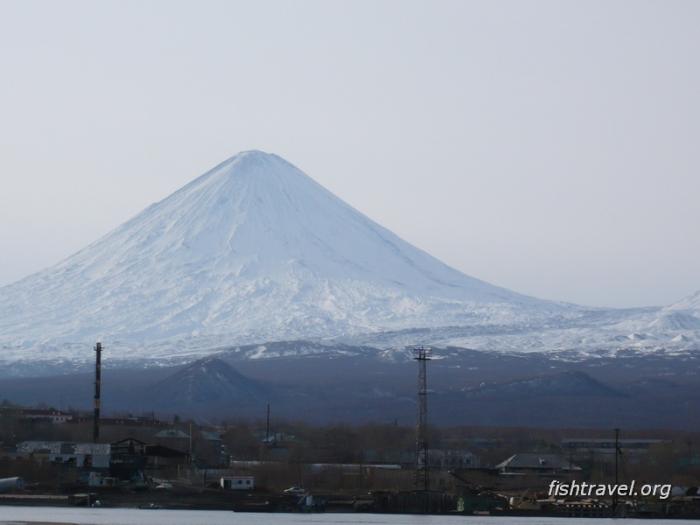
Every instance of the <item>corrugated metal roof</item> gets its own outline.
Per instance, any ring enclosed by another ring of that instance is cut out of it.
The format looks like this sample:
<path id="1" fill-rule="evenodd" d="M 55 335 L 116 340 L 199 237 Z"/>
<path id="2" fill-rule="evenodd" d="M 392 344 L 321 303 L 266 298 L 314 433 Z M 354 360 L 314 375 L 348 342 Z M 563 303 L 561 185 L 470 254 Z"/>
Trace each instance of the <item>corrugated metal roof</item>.
<path id="1" fill-rule="evenodd" d="M 566 459 L 556 454 L 548 454 L 526 453 L 524 454 L 516 454 L 507 459 L 496 466 L 497 469 L 523 469 L 546 470 L 582 470 L 577 466 L 572 464 Z"/>
<path id="2" fill-rule="evenodd" d="M 190 436 L 186 433 L 178 429 L 165 429 L 155 434 L 155 438 L 170 438 L 189 439 Z"/>

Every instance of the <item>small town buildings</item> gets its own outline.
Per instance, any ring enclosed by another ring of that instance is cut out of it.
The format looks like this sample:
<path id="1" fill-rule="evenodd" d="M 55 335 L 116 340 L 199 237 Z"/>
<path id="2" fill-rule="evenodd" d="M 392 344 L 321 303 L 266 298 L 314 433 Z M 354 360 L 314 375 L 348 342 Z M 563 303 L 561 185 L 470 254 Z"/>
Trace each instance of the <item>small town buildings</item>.
<path id="1" fill-rule="evenodd" d="M 429 468 L 436 470 L 472 469 L 480 467 L 480 458 L 468 450 L 453 448 L 429 449 L 428 454 Z M 415 450 L 405 450 L 400 452 L 399 463 L 406 468 L 413 468 L 416 460 L 416 454 Z M 421 464 L 424 461 L 421 455 Z"/>
<path id="2" fill-rule="evenodd" d="M 320 472 L 326 470 L 337 470 L 343 472 L 363 472 L 368 473 L 374 470 L 401 470 L 401 465 L 397 464 L 376 464 L 354 463 L 310 463 L 308 466 L 312 472 Z"/>
<path id="3" fill-rule="evenodd" d="M 259 439 L 261 443 L 268 445 L 276 445 L 284 443 L 290 443 L 298 441 L 295 435 L 283 432 L 269 432 L 266 430 L 259 430 L 254 432 L 254 435 Z"/>
<path id="4" fill-rule="evenodd" d="M 124 417 L 100 417 L 100 423 L 101 427 L 150 428 L 157 428 L 159 429 L 171 427 L 171 423 L 164 421 L 158 420 L 153 417 L 133 416 L 126 416 Z M 71 423 L 78 424 L 92 424 L 93 420 L 93 415 L 76 415 L 71 418 Z"/>
<path id="5" fill-rule="evenodd" d="M 589 460 L 593 459 L 597 460 L 610 462 L 614 461 L 616 444 L 615 439 L 611 438 L 568 438 L 561 441 L 562 448 L 566 450 L 575 458 L 580 460 L 584 459 Z M 670 441 L 659 439 L 619 439 L 617 445 L 624 455 L 627 460 L 631 458 L 637 458 L 648 453 L 652 447 L 668 443 Z"/>
<path id="6" fill-rule="evenodd" d="M 467 469 L 480 468 L 480 462 L 478 457 L 472 453 L 466 450 L 452 449 L 428 449 L 428 460 L 430 468 L 444 470 Z"/>
<path id="7" fill-rule="evenodd" d="M 133 438 L 127 438 L 111 444 L 112 458 L 110 470 L 114 477 L 125 480 L 131 480 L 143 478 L 145 472 L 152 472 L 175 468 L 187 464 L 189 460 L 189 454 L 161 445 L 155 444 L 149 444 Z"/>
<path id="8" fill-rule="evenodd" d="M 74 418 L 72 414 L 53 409 L 26 408 L 6 407 L 0 408 L 0 414 L 14 416 L 20 419 L 39 421 L 46 421 L 55 424 L 62 424 L 70 421 Z"/>
<path id="9" fill-rule="evenodd" d="M 29 457 L 54 463 L 63 464 L 71 464 L 78 468 L 93 469 L 106 469 L 110 468 L 111 450 L 110 444 L 98 443 L 81 443 L 57 441 L 27 441 L 17 444 L 17 452 L 19 456 Z"/>

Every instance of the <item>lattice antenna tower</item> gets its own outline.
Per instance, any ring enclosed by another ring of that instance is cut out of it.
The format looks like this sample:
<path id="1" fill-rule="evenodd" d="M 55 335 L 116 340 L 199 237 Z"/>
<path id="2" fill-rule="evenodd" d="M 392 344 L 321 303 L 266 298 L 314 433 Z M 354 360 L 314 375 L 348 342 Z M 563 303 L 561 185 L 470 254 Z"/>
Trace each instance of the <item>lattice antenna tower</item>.
<path id="1" fill-rule="evenodd" d="M 429 491 L 429 460 L 428 453 L 429 449 L 428 436 L 428 409 L 427 398 L 428 394 L 427 381 L 427 363 L 431 358 L 432 353 L 431 349 L 421 346 L 414 348 L 414 359 L 418 364 L 418 368 L 417 401 L 418 407 L 416 431 L 416 487 L 425 491 Z"/>

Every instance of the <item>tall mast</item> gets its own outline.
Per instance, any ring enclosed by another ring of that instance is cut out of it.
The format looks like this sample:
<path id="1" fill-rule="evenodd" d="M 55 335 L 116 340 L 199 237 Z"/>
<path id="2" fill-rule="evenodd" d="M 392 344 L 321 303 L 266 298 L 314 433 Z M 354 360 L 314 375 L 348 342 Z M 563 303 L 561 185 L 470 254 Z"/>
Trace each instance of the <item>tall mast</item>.
<path id="1" fill-rule="evenodd" d="M 94 349 L 96 353 L 95 370 L 95 384 L 94 405 L 93 428 L 93 442 L 97 443 L 99 440 L 99 433 L 100 429 L 99 426 L 101 402 L 101 358 L 102 346 L 100 342 L 97 342 Z"/>
<path id="2" fill-rule="evenodd" d="M 621 452 L 619 444 L 619 437 L 620 431 L 619 427 L 614 429 L 615 437 L 615 458 L 614 462 L 615 474 L 615 485 L 616 489 L 613 495 L 613 514 L 616 515 L 618 505 L 618 501 L 617 488 L 619 485 L 619 456 Z"/>
<path id="3" fill-rule="evenodd" d="M 431 358 L 431 350 L 421 346 L 414 349 L 414 358 L 418 363 L 418 385 L 417 396 L 418 408 L 416 434 L 416 477 L 415 482 L 417 488 L 427 492 L 429 489 L 429 461 L 428 452 L 429 448 L 428 441 L 428 413 L 427 398 L 428 394 L 427 383 L 427 363 Z"/>

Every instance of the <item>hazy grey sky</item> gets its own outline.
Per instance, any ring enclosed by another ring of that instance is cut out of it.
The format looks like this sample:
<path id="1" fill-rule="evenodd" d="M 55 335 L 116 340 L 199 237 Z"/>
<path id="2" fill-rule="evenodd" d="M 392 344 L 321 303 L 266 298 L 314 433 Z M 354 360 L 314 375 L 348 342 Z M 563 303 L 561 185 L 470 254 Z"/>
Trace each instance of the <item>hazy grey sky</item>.
<path id="1" fill-rule="evenodd" d="M 700 176 L 700 2 L 686 1 L 356 1 L 136 2 L 0 1 L 0 284 L 6 284 L 66 257 L 240 149 L 260 149 L 282 155 L 352 205 L 412 243 L 470 275 L 534 296 L 595 305 L 631 306 L 670 303 L 700 288 Z"/>

